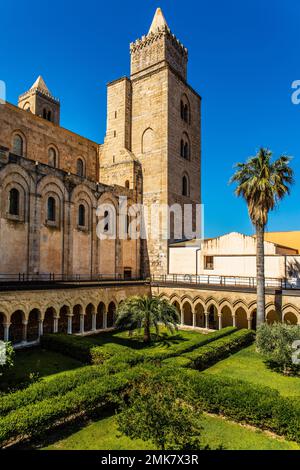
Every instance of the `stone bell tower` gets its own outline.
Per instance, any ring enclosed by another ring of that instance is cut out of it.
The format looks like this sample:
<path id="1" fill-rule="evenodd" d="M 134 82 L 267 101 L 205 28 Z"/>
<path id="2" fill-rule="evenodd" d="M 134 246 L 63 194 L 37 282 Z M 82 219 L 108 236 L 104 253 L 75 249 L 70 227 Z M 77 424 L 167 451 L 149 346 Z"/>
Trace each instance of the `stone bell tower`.
<path id="1" fill-rule="evenodd" d="M 43 79 L 40 75 L 30 89 L 19 97 L 18 102 L 18 107 L 30 112 L 58 125 L 59 125 L 60 121 L 60 105 L 59 100 L 53 97 Z"/>
<path id="2" fill-rule="evenodd" d="M 168 244 L 174 240 L 173 228 L 169 226 L 169 218 L 159 208 L 177 203 L 182 207 L 186 204 L 191 204 L 194 208 L 200 201 L 200 115 L 201 97 L 187 84 L 187 73 L 188 51 L 170 31 L 161 9 L 157 9 L 148 33 L 130 45 L 131 63 L 130 79 L 121 79 L 108 85 L 108 123 L 105 141 L 100 158 L 100 175 L 101 181 L 120 184 L 119 178 L 132 180 L 132 170 L 127 179 L 122 171 L 114 171 L 113 167 L 122 163 L 130 160 L 139 162 L 141 170 L 141 199 L 149 214 L 154 207 L 154 219 L 160 222 L 159 232 L 153 235 L 151 221 L 148 217 L 147 229 L 148 237 L 142 244 L 141 262 L 143 274 L 166 274 L 168 270 Z"/>

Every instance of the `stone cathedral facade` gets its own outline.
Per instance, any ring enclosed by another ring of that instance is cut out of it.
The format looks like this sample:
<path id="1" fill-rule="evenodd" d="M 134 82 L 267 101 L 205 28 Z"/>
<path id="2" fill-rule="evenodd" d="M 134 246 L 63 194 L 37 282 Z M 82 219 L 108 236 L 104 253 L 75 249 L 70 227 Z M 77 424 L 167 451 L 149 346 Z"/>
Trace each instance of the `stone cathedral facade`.
<path id="1" fill-rule="evenodd" d="M 168 272 L 168 244 L 175 239 L 171 231 L 170 240 L 165 235 L 169 228 L 169 219 L 156 215 L 162 219 L 158 238 L 144 240 L 131 238 L 99 239 L 96 233 L 98 204 L 111 203 L 119 212 L 119 198 L 126 197 L 129 207 L 138 203 L 150 208 L 154 204 L 179 205 L 200 203 L 201 138 L 200 133 L 200 120 L 201 98 L 187 83 L 188 51 L 171 32 L 160 9 L 155 14 L 149 33 L 130 45 L 131 65 L 130 78 L 121 78 L 107 85 L 107 128 L 104 144 L 99 144 L 60 127 L 60 102 L 52 95 L 41 76 L 28 91 L 19 97 L 18 106 L 7 103 L 0 106 L 0 274 L 34 274 L 96 277 L 103 276 L 145 277 L 151 274 L 163 274 Z"/>

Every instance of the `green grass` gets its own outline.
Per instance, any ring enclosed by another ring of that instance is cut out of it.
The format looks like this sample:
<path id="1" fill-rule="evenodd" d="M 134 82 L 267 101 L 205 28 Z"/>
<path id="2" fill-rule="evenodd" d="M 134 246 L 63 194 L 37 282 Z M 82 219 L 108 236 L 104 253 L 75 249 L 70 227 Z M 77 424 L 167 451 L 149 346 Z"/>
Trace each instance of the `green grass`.
<path id="1" fill-rule="evenodd" d="M 118 437 L 120 434 L 118 430 L 115 416 L 111 416 L 98 421 L 94 422 L 85 426 L 80 429 L 69 428 L 69 434 L 66 438 L 66 430 L 58 432 L 50 437 L 48 443 L 43 446 L 43 450 L 155 450 L 153 444 L 139 440 L 132 440 L 124 436 Z M 204 445 L 208 444 L 212 448 L 217 448 L 221 445 L 227 450 L 299 450 L 300 448 L 296 443 L 286 441 L 272 437 L 260 431 L 256 431 L 219 418 L 205 415 L 203 421 L 202 441 Z"/>
<path id="2" fill-rule="evenodd" d="M 256 384 L 265 385 L 277 390 L 284 396 L 300 396 L 300 377 L 289 377 L 281 374 L 270 369 L 264 360 L 262 356 L 255 351 L 255 344 L 249 347 L 244 349 L 224 360 L 219 362 L 210 368 L 206 370 L 206 373 L 219 374 L 225 377 L 229 377 L 246 381 Z"/>
<path id="3" fill-rule="evenodd" d="M 128 347 L 138 350 L 141 349 L 156 350 L 159 348 L 169 349 L 181 343 L 188 343 L 206 336 L 205 334 L 195 331 L 186 331 L 182 330 L 178 331 L 174 331 L 174 333 L 170 333 L 166 328 L 161 327 L 158 337 L 155 333 L 153 328 L 151 332 L 152 336 L 152 343 L 147 345 L 143 341 L 143 333 L 137 332 L 133 332 L 130 336 L 127 331 L 117 332 L 103 332 L 97 335 L 86 336 L 85 339 L 99 346 L 100 345 L 111 344 Z"/>
<path id="4" fill-rule="evenodd" d="M 81 362 L 58 353 L 42 349 L 37 347 L 38 348 L 29 349 L 16 352 L 14 366 L 5 373 L 1 378 L 0 391 L 4 392 L 11 388 L 20 388 L 29 384 L 33 380 L 29 378 L 33 374 L 37 377 L 47 379 L 47 377 L 69 370 L 83 366 Z"/>

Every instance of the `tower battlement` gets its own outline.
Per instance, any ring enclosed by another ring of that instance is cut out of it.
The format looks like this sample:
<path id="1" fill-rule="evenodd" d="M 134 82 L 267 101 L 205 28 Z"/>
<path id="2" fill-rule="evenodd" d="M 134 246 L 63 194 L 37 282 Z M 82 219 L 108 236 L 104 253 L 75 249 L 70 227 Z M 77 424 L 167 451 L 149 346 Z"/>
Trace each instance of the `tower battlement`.
<path id="1" fill-rule="evenodd" d="M 158 8 L 156 12 L 148 34 L 143 36 L 130 44 L 131 62 L 131 77 L 135 78 L 158 68 L 162 65 L 169 65 L 179 74 L 185 82 L 186 76 L 188 56 L 188 51 L 170 30 L 161 10 Z"/>

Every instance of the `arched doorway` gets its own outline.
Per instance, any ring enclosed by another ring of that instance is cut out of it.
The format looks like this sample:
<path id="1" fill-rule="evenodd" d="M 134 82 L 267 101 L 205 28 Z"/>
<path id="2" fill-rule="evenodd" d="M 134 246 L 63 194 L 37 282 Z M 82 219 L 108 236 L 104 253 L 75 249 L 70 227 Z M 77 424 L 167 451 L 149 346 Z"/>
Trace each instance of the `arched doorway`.
<path id="1" fill-rule="evenodd" d="M 73 309 L 72 324 L 72 333 L 75 334 L 80 332 L 80 320 L 81 316 L 83 313 L 83 309 L 81 305 L 80 304 L 76 304 Z"/>
<path id="2" fill-rule="evenodd" d="M 56 312 L 54 308 L 52 307 L 48 307 L 45 313 L 43 324 L 43 334 L 52 334 L 54 331 L 54 319 Z"/>
<path id="3" fill-rule="evenodd" d="M 225 305 L 221 310 L 222 320 L 222 326 L 223 328 L 231 326 L 233 326 L 233 321 L 232 312 L 229 306 Z"/>
<path id="4" fill-rule="evenodd" d="M 172 304 L 176 309 L 178 313 L 180 320 L 181 323 L 181 313 L 180 306 L 179 302 L 175 300 L 176 301 L 172 302 Z"/>
<path id="5" fill-rule="evenodd" d="M 251 329 L 255 331 L 257 327 L 257 311 L 255 310 L 251 312 L 251 318 L 250 316 L 251 322 Z"/>
<path id="6" fill-rule="evenodd" d="M 247 329 L 248 327 L 248 323 L 247 314 L 243 307 L 239 307 L 236 311 L 235 315 L 236 317 L 236 327 L 239 329 Z"/>
<path id="7" fill-rule="evenodd" d="M 198 303 L 195 308 L 196 320 L 196 326 L 201 328 L 205 328 L 205 321 L 204 306 L 203 308 L 202 304 Z"/>
<path id="8" fill-rule="evenodd" d="M 104 324 L 105 308 L 105 304 L 102 302 L 100 302 L 97 308 L 96 324 L 96 328 L 97 330 L 102 329 L 104 328 Z"/>
<path id="9" fill-rule="evenodd" d="M 10 336 L 10 341 L 14 344 L 22 342 L 23 338 L 23 320 L 25 320 L 25 315 L 23 311 L 19 310 L 18 310 L 13 313 L 11 317 Z"/>
<path id="10" fill-rule="evenodd" d="M 39 309 L 34 309 L 30 311 L 28 319 L 27 332 L 27 341 L 29 342 L 38 340 L 39 336 L 39 322 L 41 317 Z"/>
<path id="11" fill-rule="evenodd" d="M 69 307 L 65 305 L 60 309 L 60 312 L 58 322 L 58 332 L 61 333 L 67 334 L 68 326 L 68 321 Z"/>
<path id="12" fill-rule="evenodd" d="M 109 307 L 108 305 L 107 318 L 107 328 L 112 328 L 114 325 L 115 320 L 115 316 L 116 306 L 114 302 L 110 302 Z"/>
<path id="13" fill-rule="evenodd" d="M 184 325 L 189 326 L 193 326 L 193 319 L 192 308 L 189 302 L 185 302 L 183 305 L 182 309 L 183 315 L 183 321 Z"/>
<path id="14" fill-rule="evenodd" d="M 85 331 L 90 331 L 92 330 L 93 320 L 93 316 L 95 312 L 95 308 L 93 304 L 91 303 L 86 307 L 85 324 Z"/>
<path id="15" fill-rule="evenodd" d="M 295 325 L 299 324 L 298 323 L 298 320 L 296 314 L 292 312 L 286 312 L 284 316 L 284 322 L 288 324 Z"/>
<path id="16" fill-rule="evenodd" d="M 209 329 L 213 329 L 214 330 L 218 329 L 218 315 L 217 308 L 213 305 L 211 305 L 208 310 L 209 318 L 209 326 L 208 324 Z"/>
<path id="17" fill-rule="evenodd" d="M 277 323 L 281 321 L 280 315 L 279 312 L 275 311 L 276 310 L 272 310 L 268 312 L 266 316 L 266 322 L 271 325 L 275 323 Z"/>

